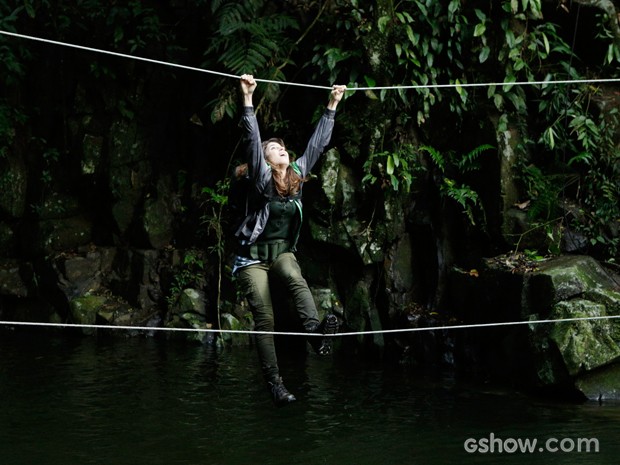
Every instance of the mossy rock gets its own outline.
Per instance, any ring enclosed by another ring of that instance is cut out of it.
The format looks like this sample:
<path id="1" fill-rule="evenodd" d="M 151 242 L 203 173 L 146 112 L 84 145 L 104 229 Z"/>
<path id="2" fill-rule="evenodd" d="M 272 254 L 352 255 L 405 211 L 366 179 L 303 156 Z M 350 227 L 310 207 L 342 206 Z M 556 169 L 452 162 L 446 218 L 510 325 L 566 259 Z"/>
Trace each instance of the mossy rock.
<path id="1" fill-rule="evenodd" d="M 98 312 L 104 307 L 107 300 L 106 297 L 97 295 L 86 295 L 75 298 L 69 304 L 71 318 L 74 324 L 87 325 L 92 325 L 96 324 Z M 89 335 L 95 333 L 97 329 L 91 328 L 83 328 L 82 332 Z"/>
<path id="2" fill-rule="evenodd" d="M 620 348 L 612 336 L 617 330 L 613 327 L 619 324 L 614 320 L 599 319 L 595 320 L 571 321 L 555 323 L 550 332 L 549 338 L 557 344 L 569 374 L 574 376 L 610 364 L 620 358 Z M 606 310 L 604 305 L 581 299 L 571 301 L 561 302 L 556 305 L 551 315 L 552 319 L 563 319 L 601 317 L 606 316 Z"/>

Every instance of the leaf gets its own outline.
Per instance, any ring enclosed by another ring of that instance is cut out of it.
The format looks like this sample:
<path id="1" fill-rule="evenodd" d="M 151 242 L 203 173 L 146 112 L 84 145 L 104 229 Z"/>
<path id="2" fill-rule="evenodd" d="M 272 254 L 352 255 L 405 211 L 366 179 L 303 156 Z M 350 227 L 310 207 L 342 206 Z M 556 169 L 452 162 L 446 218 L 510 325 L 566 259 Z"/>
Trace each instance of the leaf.
<path id="1" fill-rule="evenodd" d="M 368 89 L 364 91 L 365 96 L 372 100 L 379 100 L 379 98 L 375 92 L 370 89 Z"/>
<path id="2" fill-rule="evenodd" d="M 393 175 L 390 177 L 392 186 L 394 190 L 394 191 L 398 192 L 399 188 L 399 181 L 397 177 Z"/>
<path id="3" fill-rule="evenodd" d="M 494 103 L 497 109 L 501 111 L 503 108 L 504 104 L 504 100 L 502 95 L 497 93 L 493 95 L 494 101 Z"/>
<path id="4" fill-rule="evenodd" d="M 387 164 L 386 171 L 388 175 L 393 175 L 395 167 L 393 155 L 388 155 L 387 160 Z"/>
<path id="5" fill-rule="evenodd" d="M 368 87 L 375 87 L 376 85 L 376 80 L 371 77 L 364 75 L 364 79 L 367 86 Z"/>
<path id="6" fill-rule="evenodd" d="M 486 25 L 483 23 L 478 23 L 475 28 L 474 31 L 474 37 L 479 37 L 483 35 L 485 33 L 486 29 Z"/>
<path id="7" fill-rule="evenodd" d="M 402 54 L 402 48 L 401 44 L 396 43 L 395 46 L 396 55 L 400 58 Z"/>
<path id="8" fill-rule="evenodd" d="M 448 7 L 448 11 L 450 16 L 454 15 L 458 10 L 460 6 L 460 0 L 451 0 Z"/>
<path id="9" fill-rule="evenodd" d="M 463 88 L 460 84 L 461 84 L 459 79 L 456 79 L 455 82 L 455 89 L 456 89 L 458 94 L 462 97 L 463 96 L 465 92 Z"/>
<path id="10" fill-rule="evenodd" d="M 486 46 L 484 46 L 481 50 L 481 51 L 479 55 L 479 61 L 480 63 L 484 63 L 488 58 L 490 54 L 490 47 Z"/>
<path id="11" fill-rule="evenodd" d="M 488 98 L 492 98 L 495 94 L 496 86 L 494 85 L 490 85 L 487 90 L 487 96 Z"/>
<path id="12" fill-rule="evenodd" d="M 509 92 L 512 87 L 514 86 L 511 84 L 517 81 L 517 77 L 511 74 L 504 79 L 503 91 L 505 92 Z"/>
<path id="13" fill-rule="evenodd" d="M 543 38 L 543 41 L 545 48 L 546 53 L 549 54 L 550 52 L 550 46 L 549 41 L 545 33 L 543 31 L 541 34 Z"/>
<path id="14" fill-rule="evenodd" d="M 379 30 L 382 34 L 385 33 L 388 24 L 391 18 L 389 16 L 385 15 L 383 16 L 382 16 L 378 19 L 377 24 Z"/>
<path id="15" fill-rule="evenodd" d="M 413 45 L 416 45 L 417 41 L 413 32 L 413 30 L 410 25 L 407 25 L 406 30 L 407 35 L 410 41 Z"/>
<path id="16" fill-rule="evenodd" d="M 24 6 L 29 17 L 31 18 L 35 18 L 36 14 L 35 10 L 31 2 L 29 1 L 25 1 L 24 4 Z"/>

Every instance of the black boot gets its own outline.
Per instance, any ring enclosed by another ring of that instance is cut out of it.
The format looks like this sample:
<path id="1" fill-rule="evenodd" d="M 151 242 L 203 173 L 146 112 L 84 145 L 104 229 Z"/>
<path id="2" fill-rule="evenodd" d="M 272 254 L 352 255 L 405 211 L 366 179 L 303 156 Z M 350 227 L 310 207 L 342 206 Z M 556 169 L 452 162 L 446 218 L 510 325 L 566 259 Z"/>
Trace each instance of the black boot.
<path id="1" fill-rule="evenodd" d="M 289 403 L 296 401 L 295 396 L 289 392 L 283 384 L 281 377 L 277 377 L 271 382 L 267 382 L 272 396 L 273 401 L 276 406 L 283 406 Z"/>
<path id="2" fill-rule="evenodd" d="M 335 334 L 338 332 L 339 326 L 338 320 L 336 316 L 332 314 L 327 314 L 322 322 L 313 328 L 309 328 L 309 332 L 316 334 Z M 313 336 L 309 338 L 310 344 L 316 353 L 323 356 L 332 354 L 332 342 L 331 337 L 324 338 Z"/>

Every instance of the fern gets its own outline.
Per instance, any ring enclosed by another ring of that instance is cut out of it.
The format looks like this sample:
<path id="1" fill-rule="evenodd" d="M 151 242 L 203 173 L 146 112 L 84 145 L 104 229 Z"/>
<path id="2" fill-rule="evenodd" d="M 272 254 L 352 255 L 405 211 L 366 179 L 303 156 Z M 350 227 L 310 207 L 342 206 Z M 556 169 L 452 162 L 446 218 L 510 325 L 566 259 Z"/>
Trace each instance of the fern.
<path id="1" fill-rule="evenodd" d="M 484 144 L 475 148 L 458 159 L 453 152 L 448 152 L 444 155 L 432 146 L 420 146 L 419 151 L 428 154 L 432 161 L 437 167 L 440 173 L 443 178 L 443 182 L 440 187 L 440 194 L 457 202 L 462 208 L 471 225 L 476 225 L 476 214 L 481 215 L 483 228 L 486 223 L 486 217 L 484 209 L 478 193 L 470 186 L 452 179 L 447 176 L 447 172 L 454 172 L 458 175 L 462 175 L 480 169 L 479 159 L 480 155 L 494 147 L 488 144 Z"/>
<path id="2" fill-rule="evenodd" d="M 455 200 L 462 208 L 471 225 L 476 225 L 475 216 L 475 212 L 479 211 L 483 219 L 484 224 L 486 221 L 485 213 L 478 195 L 472 188 L 466 185 L 460 185 L 453 180 L 444 177 L 444 184 L 441 186 L 440 191 L 443 195 Z"/>
<path id="3" fill-rule="evenodd" d="M 422 146 L 418 149 L 422 152 L 426 152 L 432 160 L 442 173 L 445 173 L 446 167 L 446 160 L 444 156 L 437 150 L 433 147 L 429 146 Z"/>
<path id="4" fill-rule="evenodd" d="M 460 172 L 464 173 L 478 170 L 480 167 L 479 159 L 480 155 L 487 151 L 496 148 L 491 145 L 487 144 L 483 144 L 475 148 L 465 155 L 457 162 L 457 166 Z"/>
<path id="5" fill-rule="evenodd" d="M 287 57 L 294 46 L 290 32 L 300 29 L 297 21 L 286 14 L 267 12 L 268 2 L 264 0 L 227 1 L 219 0 L 212 3 L 213 18 L 217 35 L 210 40 L 210 45 L 205 52 L 203 66 L 208 67 L 221 66 L 226 72 L 238 75 L 249 73 L 259 76 L 265 75 L 271 80 L 285 80 L 286 78 L 281 71 L 281 64 L 287 62 Z M 230 94 L 224 91 L 218 99 L 210 104 L 212 109 L 211 119 L 215 122 L 227 115 L 234 114 L 235 100 L 230 98 Z M 273 89 L 266 89 L 269 95 L 274 96 Z M 226 86 L 219 82 L 215 84 L 220 88 Z"/>

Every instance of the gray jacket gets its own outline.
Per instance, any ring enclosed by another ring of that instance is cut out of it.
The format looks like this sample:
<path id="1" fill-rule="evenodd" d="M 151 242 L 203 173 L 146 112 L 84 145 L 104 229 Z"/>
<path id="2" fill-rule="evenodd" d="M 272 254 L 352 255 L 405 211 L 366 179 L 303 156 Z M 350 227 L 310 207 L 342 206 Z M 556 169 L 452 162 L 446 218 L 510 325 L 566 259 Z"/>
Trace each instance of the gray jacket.
<path id="1" fill-rule="evenodd" d="M 273 191 L 272 169 L 265 161 L 258 124 L 253 107 L 247 105 L 244 109 L 242 121 L 244 132 L 244 141 L 246 145 L 248 169 L 248 175 L 254 187 L 250 189 L 249 204 L 255 206 L 248 214 L 235 234 L 242 244 L 247 245 L 255 243 L 258 237 L 263 231 L 269 216 L 269 201 Z M 335 110 L 326 109 L 315 129 L 302 156 L 295 161 L 301 172 L 302 178 L 306 177 L 317 161 L 330 141 L 334 125 Z M 299 195 L 295 197 L 299 207 L 301 208 L 301 189 Z M 290 246 L 294 251 L 295 243 Z M 298 235 L 294 234 L 295 242 Z"/>

